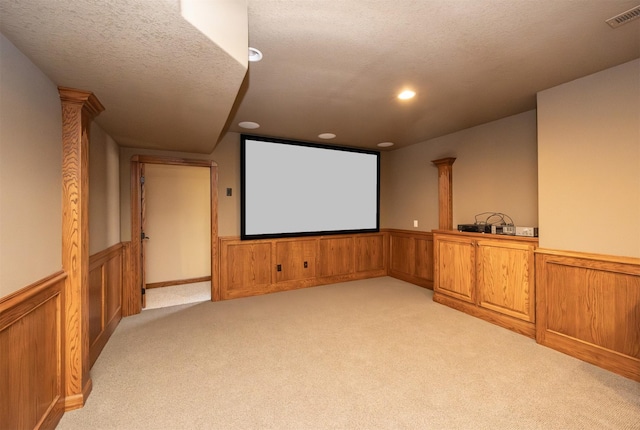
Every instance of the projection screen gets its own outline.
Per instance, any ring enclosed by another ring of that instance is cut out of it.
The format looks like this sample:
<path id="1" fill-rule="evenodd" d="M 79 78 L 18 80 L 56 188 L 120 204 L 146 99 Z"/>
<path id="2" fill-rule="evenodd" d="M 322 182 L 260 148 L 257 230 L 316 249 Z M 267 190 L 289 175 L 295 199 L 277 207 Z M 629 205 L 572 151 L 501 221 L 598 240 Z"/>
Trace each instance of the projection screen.
<path id="1" fill-rule="evenodd" d="M 365 232 L 379 232 L 379 181 L 380 153 L 373 151 L 252 136 L 241 135 L 241 239 L 251 239 Z"/>

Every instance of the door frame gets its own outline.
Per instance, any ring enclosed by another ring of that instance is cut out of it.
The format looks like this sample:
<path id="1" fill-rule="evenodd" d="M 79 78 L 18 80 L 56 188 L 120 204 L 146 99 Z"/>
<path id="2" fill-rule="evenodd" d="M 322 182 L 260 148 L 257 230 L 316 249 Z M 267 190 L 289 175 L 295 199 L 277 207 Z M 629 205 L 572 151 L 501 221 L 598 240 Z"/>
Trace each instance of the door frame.
<path id="1" fill-rule="evenodd" d="M 221 301 L 220 295 L 218 261 L 218 216 L 217 212 L 218 198 L 217 181 L 218 183 L 217 163 L 211 160 L 201 160 L 169 157 L 142 155 L 134 155 L 131 159 L 130 173 L 131 201 L 131 280 L 127 293 L 123 299 L 123 305 L 127 305 L 129 310 L 128 315 L 140 313 L 142 308 L 142 291 L 141 280 L 142 276 L 141 253 L 141 222 L 140 218 L 141 208 L 140 200 L 141 180 L 141 169 L 143 164 L 159 164 L 198 167 L 208 167 L 210 171 L 210 203 L 211 225 L 211 301 Z"/>

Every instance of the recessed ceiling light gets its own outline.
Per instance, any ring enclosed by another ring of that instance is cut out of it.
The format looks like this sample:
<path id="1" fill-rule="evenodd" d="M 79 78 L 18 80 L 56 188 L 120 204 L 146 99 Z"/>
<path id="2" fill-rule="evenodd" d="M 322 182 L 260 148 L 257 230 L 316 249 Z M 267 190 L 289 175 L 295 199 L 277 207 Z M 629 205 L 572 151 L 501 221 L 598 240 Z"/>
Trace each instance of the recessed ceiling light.
<path id="1" fill-rule="evenodd" d="M 249 129 L 256 129 L 260 127 L 260 126 L 258 123 L 249 121 L 245 121 L 238 123 L 238 126 L 242 128 Z"/>
<path id="2" fill-rule="evenodd" d="M 382 142 L 377 144 L 378 147 L 390 147 L 394 145 L 394 143 L 392 142 Z"/>
<path id="3" fill-rule="evenodd" d="M 413 98 L 416 94 L 414 91 L 410 90 L 406 90 L 402 92 L 398 95 L 399 100 L 400 99 L 405 100 Z"/>
<path id="4" fill-rule="evenodd" d="M 263 56 L 262 52 L 255 48 L 249 47 L 248 50 L 248 60 L 251 62 L 256 62 L 260 61 L 263 57 Z"/>
<path id="5" fill-rule="evenodd" d="M 336 137 L 336 135 L 332 133 L 322 133 L 318 135 L 319 138 L 324 139 L 332 139 Z"/>

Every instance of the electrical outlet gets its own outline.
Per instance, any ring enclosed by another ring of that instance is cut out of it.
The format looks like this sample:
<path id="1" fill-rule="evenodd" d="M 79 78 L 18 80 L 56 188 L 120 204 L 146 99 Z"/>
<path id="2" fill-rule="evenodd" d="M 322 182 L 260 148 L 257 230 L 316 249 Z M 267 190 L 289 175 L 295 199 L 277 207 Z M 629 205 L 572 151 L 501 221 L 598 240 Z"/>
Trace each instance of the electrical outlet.
<path id="1" fill-rule="evenodd" d="M 414 228 L 417 228 L 418 226 L 418 220 L 414 220 L 413 223 Z"/>

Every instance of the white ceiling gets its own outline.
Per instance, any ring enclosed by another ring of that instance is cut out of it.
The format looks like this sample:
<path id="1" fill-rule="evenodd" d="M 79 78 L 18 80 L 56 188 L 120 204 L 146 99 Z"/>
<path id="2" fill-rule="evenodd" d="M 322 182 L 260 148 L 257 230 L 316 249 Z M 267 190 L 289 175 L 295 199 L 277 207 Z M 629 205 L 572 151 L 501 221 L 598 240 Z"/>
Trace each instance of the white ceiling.
<path id="1" fill-rule="evenodd" d="M 536 92 L 640 57 L 640 18 L 613 30 L 604 21 L 639 4 L 637 0 L 248 0 L 249 44 L 263 52 L 264 60 L 250 64 L 246 77 L 244 67 L 182 19 L 179 12 L 179 0 L 19 0 L 0 0 L 0 31 L 59 85 L 93 91 L 107 109 L 96 120 L 120 145 L 209 153 L 225 131 L 247 132 L 236 125 L 241 121 L 256 121 L 262 126 L 250 133 L 307 141 L 323 141 L 316 136 L 327 131 L 338 136 L 328 143 L 373 148 L 382 141 L 394 141 L 394 149 L 536 108 Z M 412 101 L 400 102 L 395 95 L 407 86 L 418 93 Z"/>

